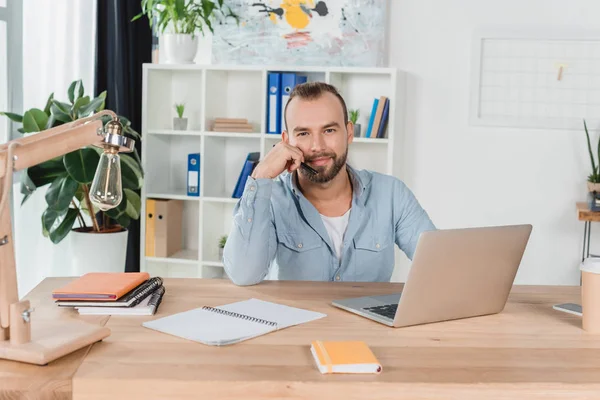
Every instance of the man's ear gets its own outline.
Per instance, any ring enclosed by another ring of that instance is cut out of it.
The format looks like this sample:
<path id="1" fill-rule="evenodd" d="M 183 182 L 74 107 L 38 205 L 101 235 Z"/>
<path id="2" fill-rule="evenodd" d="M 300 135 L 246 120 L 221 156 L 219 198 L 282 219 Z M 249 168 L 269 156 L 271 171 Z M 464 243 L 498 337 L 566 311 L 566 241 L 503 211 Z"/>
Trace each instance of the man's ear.
<path id="1" fill-rule="evenodd" d="M 289 144 L 289 136 L 287 132 L 287 131 L 284 130 L 282 133 L 282 141 L 287 144 Z"/>
<path id="2" fill-rule="evenodd" d="M 347 140 L 348 144 L 352 143 L 354 135 L 354 124 L 350 121 L 348 121 L 346 126 L 347 130 Z"/>

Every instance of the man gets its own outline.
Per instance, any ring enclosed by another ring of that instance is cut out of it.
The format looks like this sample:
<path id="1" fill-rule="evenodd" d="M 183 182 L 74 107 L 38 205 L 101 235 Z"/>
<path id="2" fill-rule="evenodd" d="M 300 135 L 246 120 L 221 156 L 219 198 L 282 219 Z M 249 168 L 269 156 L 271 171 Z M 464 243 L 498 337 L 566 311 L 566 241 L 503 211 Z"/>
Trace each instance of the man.
<path id="1" fill-rule="evenodd" d="M 412 193 L 401 181 L 393 177 L 363 170 L 355 170 L 346 163 L 349 145 L 353 139 L 353 125 L 348 119 L 346 103 L 334 87 L 323 82 L 310 82 L 296 86 L 292 93 L 284 111 L 286 129 L 282 134 L 282 141 L 275 146 L 257 166 L 245 184 L 244 193 L 234 210 L 233 225 L 224 249 L 224 263 L 227 274 L 234 283 L 240 285 L 252 285 L 264 280 L 272 265 L 279 280 L 349 281 L 390 281 L 394 266 L 394 241 L 411 260 L 421 231 L 436 229 Z M 302 161 L 316 170 L 318 174 L 311 173 L 301 166 Z"/>

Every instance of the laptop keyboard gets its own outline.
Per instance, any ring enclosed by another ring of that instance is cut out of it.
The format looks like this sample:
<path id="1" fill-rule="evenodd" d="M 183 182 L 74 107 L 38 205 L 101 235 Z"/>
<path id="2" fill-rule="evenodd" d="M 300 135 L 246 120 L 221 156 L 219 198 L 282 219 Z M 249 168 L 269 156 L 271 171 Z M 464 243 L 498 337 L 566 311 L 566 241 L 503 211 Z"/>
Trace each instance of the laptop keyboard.
<path id="1" fill-rule="evenodd" d="M 365 307 L 364 310 L 392 319 L 394 319 L 396 312 L 398 304 L 390 304 L 388 305 L 379 306 L 371 307 Z"/>

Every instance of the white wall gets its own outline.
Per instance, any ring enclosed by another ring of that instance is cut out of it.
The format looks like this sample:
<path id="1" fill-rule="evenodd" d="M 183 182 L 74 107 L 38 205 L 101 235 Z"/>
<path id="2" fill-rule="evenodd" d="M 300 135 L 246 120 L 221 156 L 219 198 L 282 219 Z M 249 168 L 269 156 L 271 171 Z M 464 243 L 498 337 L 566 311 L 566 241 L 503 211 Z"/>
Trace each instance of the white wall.
<path id="1" fill-rule="evenodd" d="M 68 101 L 67 90 L 72 80 L 83 79 L 86 94 L 92 95 L 95 59 L 95 0 L 25 0 L 23 4 L 23 103 L 24 111 L 33 107 L 43 109 L 50 93 L 54 92 L 56 98 L 62 101 Z M 71 259 L 69 255 L 69 235 L 57 246 L 42 235 L 41 216 L 46 207 L 45 194 L 47 187 L 37 190 L 32 197 L 21 207 L 20 187 L 17 183 L 14 187 L 14 234 L 19 293 L 22 297 L 27 293 L 45 277 L 69 275 L 71 268 Z"/>
<path id="2" fill-rule="evenodd" d="M 534 228 L 525 256 L 516 280 L 516 284 L 579 284 L 578 264 L 580 260 L 584 224 L 576 220 L 575 202 L 585 200 L 585 182 L 590 168 L 583 130 L 565 131 L 472 127 L 468 122 L 470 63 L 472 34 L 475 29 L 490 26 L 595 29 L 599 31 L 600 2 L 593 0 L 514 0 L 492 1 L 470 0 L 391 0 L 389 65 L 409 72 L 405 141 L 404 145 L 405 179 L 439 228 L 532 223 Z M 596 236 L 592 236 L 592 251 L 599 248 L 600 232 L 595 225 Z M 404 267 L 397 276 L 402 280 L 406 274 Z"/>

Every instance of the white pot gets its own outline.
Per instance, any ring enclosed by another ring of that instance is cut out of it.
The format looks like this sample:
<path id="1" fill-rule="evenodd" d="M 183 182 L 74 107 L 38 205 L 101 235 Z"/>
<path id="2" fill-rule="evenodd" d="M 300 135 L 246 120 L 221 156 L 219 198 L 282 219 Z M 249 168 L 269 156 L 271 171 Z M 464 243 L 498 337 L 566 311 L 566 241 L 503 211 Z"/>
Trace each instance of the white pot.
<path id="1" fill-rule="evenodd" d="M 73 276 L 80 276 L 89 272 L 125 272 L 125 268 L 127 247 L 128 231 L 126 230 L 120 232 L 106 233 L 80 232 L 74 230 L 69 233 L 71 249 L 72 266 L 71 271 Z"/>
<path id="2" fill-rule="evenodd" d="M 169 64 L 193 64 L 198 48 L 198 38 L 197 36 L 193 38 L 191 34 L 164 34 L 163 39 L 162 47 L 161 51 L 164 51 L 165 57 L 165 62 Z"/>

